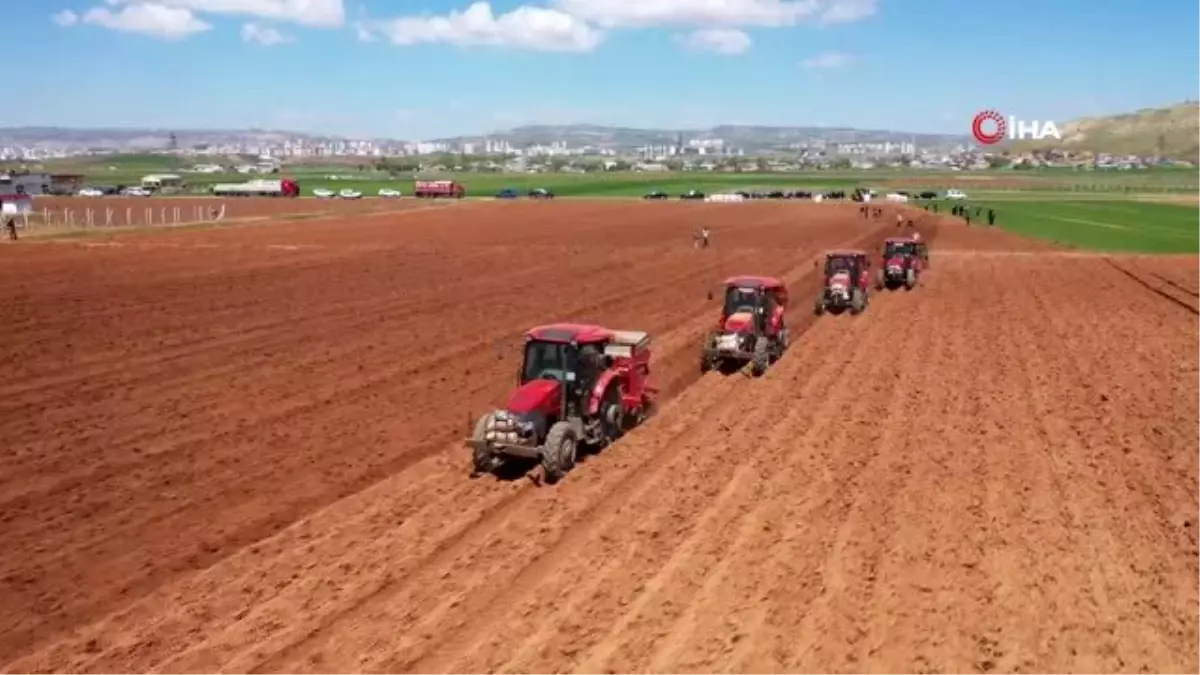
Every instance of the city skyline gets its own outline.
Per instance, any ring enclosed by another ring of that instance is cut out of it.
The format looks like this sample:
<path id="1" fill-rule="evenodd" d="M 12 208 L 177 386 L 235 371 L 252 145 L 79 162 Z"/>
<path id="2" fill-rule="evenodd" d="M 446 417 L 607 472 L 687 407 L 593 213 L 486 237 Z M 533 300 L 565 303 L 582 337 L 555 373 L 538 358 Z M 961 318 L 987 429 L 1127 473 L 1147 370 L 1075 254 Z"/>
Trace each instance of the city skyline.
<path id="1" fill-rule="evenodd" d="M 400 17 L 381 0 L 346 3 L 340 0 L 56 0 L 17 17 L 12 46 L 39 51 L 39 77 L 23 85 L 26 104 L 9 112 L 11 126 L 206 128 L 261 128 L 362 137 L 420 139 L 484 134 L 523 124 L 593 123 L 619 126 L 692 128 L 731 124 L 855 127 L 925 133 L 965 133 L 973 114 L 986 107 L 1027 118 L 1064 120 L 1129 111 L 1197 98 L 1196 5 L 1174 0 L 1144 6 L 1064 0 L 1045 6 L 1026 0 L 1006 4 L 1003 12 L 966 11 L 952 0 L 924 0 L 915 8 L 889 0 L 730 0 L 720 5 L 694 0 L 660 0 L 652 4 L 612 0 L 497 1 L 427 0 Z"/>

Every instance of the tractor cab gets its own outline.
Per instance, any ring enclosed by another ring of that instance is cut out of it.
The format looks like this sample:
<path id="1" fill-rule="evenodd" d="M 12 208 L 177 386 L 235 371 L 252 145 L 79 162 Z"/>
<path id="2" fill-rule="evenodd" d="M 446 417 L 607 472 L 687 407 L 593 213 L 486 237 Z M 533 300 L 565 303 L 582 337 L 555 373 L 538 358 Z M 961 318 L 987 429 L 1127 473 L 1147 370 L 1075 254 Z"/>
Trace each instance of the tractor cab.
<path id="1" fill-rule="evenodd" d="M 833 251 L 826 254 L 825 269 L 825 276 L 827 281 L 839 274 L 847 274 L 852 280 L 860 277 L 863 271 L 870 266 L 864 251 Z"/>
<path id="2" fill-rule="evenodd" d="M 918 247 L 917 242 L 909 238 L 890 238 L 885 241 L 883 255 L 884 260 L 888 260 L 893 258 L 914 256 L 918 254 Z"/>
<path id="3" fill-rule="evenodd" d="M 516 412 L 536 412 L 558 419 L 579 415 L 587 394 L 601 373 L 609 366 L 611 359 L 606 357 L 605 348 L 612 336 L 608 330 L 595 326 L 571 324 L 556 324 L 537 328 L 527 332 L 523 361 L 520 371 L 518 388 L 510 400 L 508 410 Z"/>
<path id="4" fill-rule="evenodd" d="M 771 277 L 760 277 L 742 276 L 727 279 L 725 283 L 725 294 L 721 318 L 721 329 L 732 332 L 742 332 L 752 327 L 756 333 L 764 334 L 769 332 L 775 316 L 782 313 L 787 304 L 787 288 L 781 280 Z"/>

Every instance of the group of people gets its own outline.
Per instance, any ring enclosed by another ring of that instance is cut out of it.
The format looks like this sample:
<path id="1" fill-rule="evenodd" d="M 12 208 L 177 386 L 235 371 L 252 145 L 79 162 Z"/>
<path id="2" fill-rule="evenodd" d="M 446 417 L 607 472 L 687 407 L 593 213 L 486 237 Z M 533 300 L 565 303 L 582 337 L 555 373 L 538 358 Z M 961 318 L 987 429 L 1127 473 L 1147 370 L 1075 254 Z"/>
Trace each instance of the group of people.
<path id="1" fill-rule="evenodd" d="M 860 215 L 865 219 L 872 217 L 877 219 L 883 216 L 883 208 L 876 206 L 872 207 L 867 204 L 863 204 L 859 209 Z"/>
<path id="2" fill-rule="evenodd" d="M 961 204 L 957 204 L 952 207 L 951 214 L 964 219 L 967 225 L 970 225 L 973 217 L 978 218 L 985 215 L 989 227 L 994 226 L 996 219 L 996 211 L 992 208 L 988 208 L 985 213 L 982 207 L 969 207 Z M 939 212 L 939 205 L 936 202 L 925 205 L 925 211 L 931 211 L 936 214 Z"/>

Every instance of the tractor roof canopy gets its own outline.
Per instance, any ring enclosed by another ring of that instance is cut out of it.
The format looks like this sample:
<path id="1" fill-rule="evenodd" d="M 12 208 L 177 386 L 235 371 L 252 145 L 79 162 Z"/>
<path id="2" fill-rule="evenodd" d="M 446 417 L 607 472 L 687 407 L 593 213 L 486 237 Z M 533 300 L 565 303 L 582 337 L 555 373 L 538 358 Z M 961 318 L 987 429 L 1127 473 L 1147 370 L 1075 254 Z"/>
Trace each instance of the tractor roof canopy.
<path id="1" fill-rule="evenodd" d="M 767 276 L 749 275 L 741 275 L 728 278 L 724 282 L 726 287 L 756 288 L 769 289 L 778 289 L 783 288 L 785 284 L 781 279 Z"/>
<path id="2" fill-rule="evenodd" d="M 903 244 L 912 243 L 915 241 L 910 237 L 890 237 L 885 240 L 885 245 L 894 244 Z"/>
<path id="3" fill-rule="evenodd" d="M 865 251 L 859 250 L 837 250 L 833 251 L 829 251 L 826 255 L 827 259 L 844 258 L 854 258 L 865 257 L 866 255 Z"/>
<path id="4" fill-rule="evenodd" d="M 613 338 L 613 333 L 607 329 L 597 325 L 588 324 L 556 323 L 535 327 L 526 332 L 526 340 L 536 340 L 545 342 L 589 344 L 608 341 Z"/>

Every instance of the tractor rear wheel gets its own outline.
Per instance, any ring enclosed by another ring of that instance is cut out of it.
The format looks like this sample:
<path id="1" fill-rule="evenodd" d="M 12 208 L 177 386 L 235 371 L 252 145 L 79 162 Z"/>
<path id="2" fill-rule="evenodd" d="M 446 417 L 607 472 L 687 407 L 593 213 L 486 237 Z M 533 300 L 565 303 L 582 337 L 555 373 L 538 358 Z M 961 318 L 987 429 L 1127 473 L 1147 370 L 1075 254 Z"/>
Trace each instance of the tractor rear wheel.
<path id="1" fill-rule="evenodd" d="M 570 425 L 565 422 L 557 422 L 549 429 L 541 457 L 541 463 L 544 481 L 548 484 L 556 484 L 573 466 L 575 461 L 577 441 L 575 434 Z"/>
<path id="2" fill-rule="evenodd" d="M 859 288 L 855 288 L 852 292 L 850 312 L 855 315 L 860 314 L 865 309 L 866 303 L 866 296 L 864 291 Z"/>
<path id="3" fill-rule="evenodd" d="M 819 297 L 816 301 L 814 305 L 814 313 L 816 316 L 820 316 L 824 314 L 826 309 L 824 299 L 823 297 Z"/>
<path id="4" fill-rule="evenodd" d="M 606 392 L 601 406 L 602 426 L 605 436 L 605 444 L 611 444 L 623 436 L 626 426 L 624 411 L 621 400 L 620 392 L 617 386 L 613 384 Z"/>
<path id="5" fill-rule="evenodd" d="M 765 374 L 770 362 L 770 356 L 769 341 L 764 337 L 760 337 L 755 344 L 751 365 L 751 371 L 754 376 L 759 377 Z"/>

